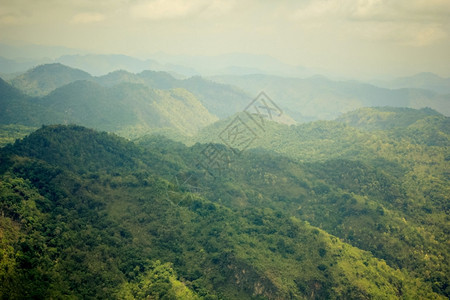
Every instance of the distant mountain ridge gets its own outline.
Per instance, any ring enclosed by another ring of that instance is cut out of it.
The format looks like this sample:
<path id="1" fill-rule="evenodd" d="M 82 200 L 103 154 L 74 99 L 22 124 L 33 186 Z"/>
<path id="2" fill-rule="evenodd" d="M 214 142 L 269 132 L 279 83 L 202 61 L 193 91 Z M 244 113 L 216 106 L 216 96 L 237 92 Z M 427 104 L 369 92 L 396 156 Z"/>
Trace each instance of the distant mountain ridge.
<path id="1" fill-rule="evenodd" d="M 31 96 L 44 96 L 41 100 L 34 103 L 28 101 L 22 108 L 10 109 L 22 102 L 25 96 L 12 96 L 21 100 L 15 103 L 5 99 L 10 105 L 8 110 L 3 111 L 6 120 L 16 119 L 12 114 L 19 116 L 23 125 L 34 126 L 45 124 L 51 119 L 60 123 L 82 122 L 81 124 L 103 130 L 119 131 L 123 133 L 127 130 L 135 131 L 134 137 L 150 129 L 172 128 L 185 134 L 191 135 L 214 120 L 211 113 L 223 119 L 242 111 L 260 91 L 265 91 L 283 111 L 289 123 L 295 123 L 289 118 L 302 122 L 320 119 L 333 119 L 344 113 L 363 107 L 380 106 L 410 107 L 415 108 L 430 107 L 444 114 L 450 114 L 449 97 L 426 90 L 416 89 L 403 89 L 391 90 L 357 82 L 345 82 L 333 81 L 321 76 L 302 79 L 262 75 L 234 76 L 217 76 L 211 80 L 198 76 L 179 80 L 167 72 L 147 70 L 137 74 L 122 70 L 114 71 L 103 76 L 95 77 L 86 72 L 59 64 L 49 64 L 36 67 L 10 81 L 13 85 Z M 111 108 L 106 110 L 109 115 L 102 124 L 95 115 L 99 116 L 103 113 L 102 106 Z M 79 101 L 91 109 L 81 109 L 82 105 L 78 105 L 76 110 L 71 106 Z M 168 99 L 164 105 L 161 101 L 151 102 L 151 97 Z M 185 103 L 174 100 L 180 96 L 189 100 Z M 89 81 L 96 84 L 79 83 L 73 84 L 80 80 Z M 131 103 L 140 103 L 139 106 L 125 104 L 125 99 Z M 150 90 L 162 90 L 158 95 Z M 50 112 L 41 105 L 49 105 Z M 152 107 L 152 112 L 142 107 Z M 188 119 L 195 120 L 192 124 Z M 187 112 L 184 116 L 181 111 Z"/>
<path id="2" fill-rule="evenodd" d="M 336 119 L 336 121 L 364 131 L 378 131 L 385 130 L 391 138 L 406 140 L 414 144 L 424 144 L 430 146 L 441 146 L 445 147 L 450 145 L 450 118 L 443 115 L 429 108 L 417 110 L 408 108 L 400 108 L 385 107 L 381 108 L 363 108 L 346 114 Z"/>
<path id="3" fill-rule="evenodd" d="M 382 130 L 398 128 L 404 128 L 418 121 L 431 116 L 443 116 L 435 110 L 428 108 L 419 109 L 419 110 L 408 108 L 382 107 L 378 108 L 364 108 L 344 114 L 336 119 L 336 121 L 341 122 L 360 129 L 369 130 Z"/>
<path id="4" fill-rule="evenodd" d="M 321 76 L 316 76 L 302 79 L 267 75 L 225 76 L 215 76 L 208 79 L 198 76 L 191 77 L 186 79 L 178 79 L 166 72 L 146 70 L 137 74 L 122 70 L 115 71 L 102 76 L 96 77 L 86 74 L 81 71 L 57 64 L 50 64 L 37 67 L 11 81 L 17 87 L 31 95 L 42 95 L 57 87 L 80 78 L 97 82 L 104 86 L 112 86 L 123 82 L 144 84 L 150 87 L 159 89 L 183 88 L 194 94 L 210 112 L 221 118 L 225 118 L 244 109 L 247 104 L 261 91 L 265 91 L 282 109 L 295 120 L 301 122 L 323 119 L 333 119 L 344 113 L 363 107 L 378 106 L 389 106 L 419 108 L 430 107 L 450 116 L 450 95 L 441 95 L 429 90 L 406 88 L 392 90 L 354 81 L 334 81 Z M 52 68 L 59 69 L 52 79 L 51 72 Z"/>
<path id="5" fill-rule="evenodd" d="M 151 71 L 147 70 L 137 74 L 132 73 L 122 70 L 115 71 L 99 77 L 95 77 L 83 71 L 71 68 L 58 63 L 38 66 L 11 80 L 12 85 L 31 96 L 45 96 L 57 88 L 78 80 L 87 80 L 95 82 L 106 87 L 111 87 L 123 83 L 130 83 L 146 85 L 151 88 L 163 90 L 178 88 L 183 88 L 195 95 L 198 100 L 212 113 L 220 117 L 227 117 L 243 109 L 251 101 L 251 97 L 246 94 L 241 90 L 229 85 L 217 83 L 198 76 L 191 77 L 186 79 L 177 79 L 168 73 L 160 71 Z"/>
<path id="6" fill-rule="evenodd" d="M 103 85 L 108 86 L 122 82 L 137 83 L 144 84 L 153 88 L 166 90 L 176 88 L 183 88 L 194 94 L 203 105 L 212 113 L 221 118 L 227 117 L 235 113 L 244 109 L 247 104 L 251 101 L 251 97 L 246 94 L 241 90 L 230 85 L 218 83 L 199 76 L 195 76 L 184 79 L 177 79 L 167 72 L 146 70 L 138 74 L 134 74 L 121 70 L 102 76 L 93 78 L 93 80 Z"/>
<path id="7" fill-rule="evenodd" d="M 59 63 L 55 63 L 51 64 L 41 65 L 29 70 L 23 74 L 15 78 L 11 82 L 11 84 L 22 91 L 31 96 L 43 96 L 48 94 L 57 88 L 69 83 L 79 80 L 87 80 L 93 78 L 90 74 L 81 70 L 68 67 Z"/>
<path id="8" fill-rule="evenodd" d="M 321 76 L 317 76 L 306 78 L 289 78 L 265 75 L 249 75 L 245 76 L 215 76 L 210 79 L 215 81 L 239 87 L 250 95 L 263 90 L 290 115 L 297 121 L 303 122 L 317 120 L 331 120 L 343 113 L 364 107 L 388 106 L 417 108 L 430 107 L 446 115 L 450 115 L 450 95 L 441 95 L 429 90 L 417 89 L 410 88 L 393 90 L 355 81 L 334 81 Z"/>
<path id="9" fill-rule="evenodd" d="M 159 63 L 155 61 L 147 59 L 148 60 L 143 60 L 124 55 L 101 55 L 89 54 L 87 55 L 66 55 L 62 56 L 57 59 L 58 62 L 73 68 L 78 68 L 84 70 L 93 75 L 97 76 L 101 76 L 114 71 L 123 69 L 133 73 L 137 73 L 147 69 L 152 69 L 160 67 Z"/>
<path id="10" fill-rule="evenodd" d="M 420 88 L 430 90 L 442 94 L 450 94 L 450 78 L 444 78 L 437 75 L 433 73 L 427 72 L 423 72 L 410 76 L 397 78 L 393 80 L 389 81 L 383 81 L 379 80 L 377 81 L 373 81 L 373 84 L 383 87 L 394 89 L 405 88 Z"/>
<path id="11" fill-rule="evenodd" d="M 260 55 L 237 52 L 219 55 L 209 56 L 181 55 L 170 55 L 162 53 L 155 54 L 151 56 L 155 60 L 169 64 L 183 65 L 197 71 L 199 75 L 207 76 L 216 75 L 231 75 L 268 74 L 280 76 L 303 77 L 315 74 L 313 71 L 301 66 L 292 66 L 284 63 L 275 58 L 268 55 Z"/>
<path id="12" fill-rule="evenodd" d="M 22 124 L 28 126 L 40 126 L 44 124 L 60 124 L 75 123 L 102 130 L 120 132 L 125 135 L 138 135 L 155 128 L 173 128 L 186 135 L 194 134 L 197 130 L 217 120 L 193 95 L 184 89 L 178 88 L 163 91 L 151 88 L 143 84 L 127 83 L 122 83 L 109 87 L 104 87 L 94 81 L 78 80 L 62 86 L 42 98 L 34 98 L 25 95 L 2 80 L 0 86 L 0 119 L 2 124 Z"/>

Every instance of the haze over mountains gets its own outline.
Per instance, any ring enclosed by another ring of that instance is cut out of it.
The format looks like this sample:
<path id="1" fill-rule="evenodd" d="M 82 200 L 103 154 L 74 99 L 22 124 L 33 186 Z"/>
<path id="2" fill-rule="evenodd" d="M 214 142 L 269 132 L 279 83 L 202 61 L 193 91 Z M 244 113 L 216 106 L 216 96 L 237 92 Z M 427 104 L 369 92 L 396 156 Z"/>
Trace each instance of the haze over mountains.
<path id="1" fill-rule="evenodd" d="M 447 115 L 450 115 L 450 94 L 440 94 L 434 91 L 419 89 L 412 85 L 408 88 L 394 89 L 381 88 L 373 85 L 354 81 L 334 81 L 323 77 L 317 76 L 303 79 L 278 77 L 270 75 L 248 75 L 244 76 L 217 76 L 212 78 L 217 81 L 237 86 L 251 94 L 263 90 L 279 102 L 296 121 L 307 121 L 321 119 L 333 119 L 343 113 L 363 107 L 378 106 L 409 107 L 414 108 L 431 107 Z"/>
<path id="2" fill-rule="evenodd" d="M 310 77 L 315 75 L 324 76 L 331 79 L 348 80 L 363 80 L 359 77 L 352 78 L 328 71 L 324 69 L 311 69 L 303 66 L 286 64 L 268 55 L 258 55 L 238 52 L 212 56 L 202 55 L 172 55 L 161 52 L 148 55 L 144 58 L 140 57 L 135 57 L 119 54 L 102 54 L 90 53 L 86 51 L 61 47 L 50 47 L 34 45 L 14 46 L 0 43 L 0 74 L 24 72 L 39 65 L 58 62 L 71 67 L 81 69 L 95 76 L 100 76 L 118 70 L 124 70 L 134 73 L 139 73 L 145 70 L 165 71 L 180 76 L 187 77 L 196 75 L 203 76 L 228 75 L 250 75 L 259 74 L 301 78 Z M 396 88 L 425 88 L 441 93 L 448 93 L 448 78 L 444 78 L 432 73 L 424 73 L 388 79 L 380 78 L 372 79 L 365 77 L 365 81 L 381 87 Z"/>
<path id="3" fill-rule="evenodd" d="M 384 81 L 378 80 L 373 83 L 382 87 L 395 88 L 408 88 L 412 87 L 426 89 L 439 93 L 444 94 L 450 94 L 450 78 L 444 78 L 440 77 L 435 74 L 428 72 L 424 72 L 411 76 L 405 77 L 401 77 L 391 81 Z"/>
<path id="4" fill-rule="evenodd" d="M 78 123 L 102 130 L 115 131 L 125 130 L 129 132 L 138 131 L 144 131 L 156 128 L 174 128 L 185 134 L 193 134 L 200 128 L 218 119 L 208 112 L 200 102 L 190 93 L 183 89 L 172 89 L 167 91 L 151 89 L 144 85 L 124 83 L 110 87 L 104 87 L 94 82 L 85 80 L 72 82 L 57 89 L 45 96 L 37 99 L 24 95 L 18 90 L 10 87 L 7 83 L 2 82 L 2 105 L 1 118 L 3 124 L 17 123 L 29 126 L 39 126 L 43 124 L 60 123 L 64 124 L 71 123 Z"/>
<path id="5" fill-rule="evenodd" d="M 205 74 L 212 70 L 223 70 L 211 76 L 185 76 L 158 70 L 162 65 L 153 61 L 134 60 L 124 56 L 72 56 L 63 57 L 69 62 L 95 70 L 94 74 L 59 63 L 42 64 L 19 74 L 10 74 L 0 81 L 0 249 L 0 298 L 16 298 L 189 299 L 445 299 L 450 296 L 450 255 L 448 250 L 450 177 L 450 105 L 447 80 L 431 74 L 422 74 L 389 82 L 369 83 L 329 79 L 323 76 L 295 77 L 297 70 L 271 65 L 276 75 L 247 67 L 254 63 L 248 56 L 249 64 L 237 69 L 224 67 L 237 56 L 230 56 L 203 66 Z M 193 71 L 190 67 L 170 65 L 175 70 Z M 96 76 L 116 66 L 126 68 Z M 140 69 L 153 64 L 154 70 Z M 294 77 L 279 76 L 285 71 Z M 246 111 L 250 103 L 256 111 Z"/>
<path id="6" fill-rule="evenodd" d="M 43 124 L 75 122 L 103 130 L 119 131 L 126 128 L 142 132 L 151 128 L 173 128 L 185 134 L 192 134 L 213 121 L 215 117 L 225 118 L 243 110 L 260 91 L 265 91 L 283 110 L 287 123 L 334 119 L 342 114 L 362 107 L 379 106 L 407 107 L 416 108 L 430 107 L 446 115 L 450 115 L 450 94 L 441 94 L 435 91 L 423 89 L 424 85 L 445 92 L 445 79 L 437 80 L 436 76 L 428 76 L 429 81 L 417 80 L 402 80 L 404 86 L 409 82 L 417 84 L 419 88 L 388 89 L 354 81 L 334 81 L 323 77 L 293 78 L 268 75 L 249 75 L 237 76 L 229 75 L 215 76 L 208 79 L 198 76 L 179 80 L 167 72 L 146 70 L 139 73 L 133 73 L 122 70 L 95 77 L 84 71 L 72 68 L 57 63 L 38 66 L 9 80 L 10 84 L 19 90 L 13 92 L 4 81 L 1 86 L 20 100 L 28 103 L 29 108 L 21 107 L 22 112 L 13 113 L 27 125 L 36 126 Z M 4 103 L 2 123 L 12 122 L 5 116 L 11 109 Z M 151 113 L 143 107 L 156 104 L 158 113 Z M 108 120 L 109 124 L 99 121 L 97 113 L 87 114 L 85 113 L 103 111 L 102 120 Z M 20 91 L 30 97 L 27 101 Z M 171 100 L 161 104 L 162 98 Z M 32 97 L 42 97 L 38 100 L 32 100 Z M 34 114 L 36 110 L 41 111 L 39 115 Z M 86 107 L 79 102 L 84 100 Z M 85 111 L 78 111 L 81 106 Z M 124 112 L 119 117 L 118 112 Z M 37 105 L 42 108 L 33 108 Z"/>
<path id="7" fill-rule="evenodd" d="M 243 53 L 233 53 L 214 56 L 171 55 L 160 52 L 150 55 L 146 59 L 116 54 L 95 54 L 80 50 L 61 47 L 49 47 L 30 45 L 20 47 L 0 43 L 0 73 L 10 73 L 23 72 L 38 65 L 48 63 L 61 63 L 68 66 L 84 70 L 95 76 L 100 76 L 118 70 L 124 70 L 134 73 L 138 73 L 146 70 L 167 71 L 184 76 L 229 74 L 233 75 L 252 74 L 256 73 L 286 76 L 301 76 L 314 75 L 313 71 L 300 66 L 290 66 L 268 55 L 255 55 Z"/>
<path id="8" fill-rule="evenodd" d="M 50 48 L 45 52 L 45 47 L 37 47 L 35 55 L 24 47 L 14 47 L 2 44 L 0 48 L 10 59 L 0 59 L 0 75 L 14 86 L 31 96 L 44 96 L 53 90 L 73 81 L 82 79 L 94 81 L 104 86 L 110 86 L 123 82 L 144 84 L 157 89 L 184 88 L 190 92 L 213 114 L 220 118 L 227 117 L 242 110 L 260 91 L 265 91 L 283 110 L 286 115 L 298 122 L 303 122 L 324 119 L 331 120 L 346 112 L 363 107 L 372 106 L 386 106 L 420 108 L 430 107 L 446 115 L 450 115 L 450 78 L 443 78 L 431 73 L 423 73 L 391 80 L 372 80 L 367 83 L 346 79 L 332 79 L 319 75 L 315 71 L 300 67 L 289 66 L 269 56 L 238 53 L 215 56 L 168 55 L 160 52 L 150 56 L 152 59 L 141 59 L 123 55 L 112 55 L 81 53 L 71 49 Z M 43 65 L 33 68 L 32 66 L 47 61 L 58 62 L 72 69 L 54 70 L 55 78 L 44 74 L 61 65 L 53 64 Z M 28 64 L 24 63 L 27 59 L 12 59 L 15 50 L 18 55 L 28 55 Z M 47 53 L 48 58 L 42 58 L 42 53 Z M 11 72 L 27 72 L 18 75 Z"/>
<path id="9" fill-rule="evenodd" d="M 0 300 L 44 299 L 157 300 L 450 300 L 450 0 L 343 0 L 268 1 L 246 0 L 169 0 L 93 1 L 2 0 L 0 10 Z"/>

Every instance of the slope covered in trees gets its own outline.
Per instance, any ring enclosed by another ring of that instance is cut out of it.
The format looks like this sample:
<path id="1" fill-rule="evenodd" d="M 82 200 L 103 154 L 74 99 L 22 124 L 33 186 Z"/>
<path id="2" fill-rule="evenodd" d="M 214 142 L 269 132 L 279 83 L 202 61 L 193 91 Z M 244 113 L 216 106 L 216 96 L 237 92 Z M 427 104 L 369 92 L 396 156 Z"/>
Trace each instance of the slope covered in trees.
<path id="1" fill-rule="evenodd" d="M 376 108 L 364 108 L 344 114 L 335 120 L 350 125 L 350 126 L 365 130 L 380 130 L 387 129 L 404 128 L 420 120 L 431 116 L 442 117 L 438 112 L 430 108 L 426 108 L 418 110 L 409 108 L 380 107 Z"/>
<path id="2" fill-rule="evenodd" d="M 217 117 L 209 113 L 203 105 L 188 91 L 180 88 L 167 90 L 156 90 L 142 84 L 123 83 L 109 87 L 104 87 L 91 81 L 75 81 L 58 88 L 46 96 L 39 98 L 32 98 L 23 94 L 19 91 L 2 80 L 0 86 L 0 123 L 5 124 L 16 124 L 39 127 L 43 124 L 62 124 L 75 123 L 102 130 L 118 132 L 125 136 L 135 136 L 157 128 L 172 128 L 186 135 L 192 135 L 199 129 L 215 121 Z"/>
<path id="3" fill-rule="evenodd" d="M 288 126 L 267 122 L 263 132 L 254 125 L 253 129 L 259 135 L 247 149 L 262 152 L 273 151 L 281 155 L 306 164 L 312 172 L 329 183 L 334 182 L 336 188 L 363 196 L 353 200 L 340 202 L 338 194 L 333 194 L 328 187 L 320 185 L 316 189 L 310 186 L 321 200 L 315 203 L 302 204 L 297 207 L 302 218 L 344 239 L 361 248 L 378 254 L 389 263 L 400 265 L 412 269 L 421 265 L 419 273 L 426 273 L 433 264 L 440 281 L 445 282 L 443 289 L 447 289 L 449 279 L 447 247 L 450 184 L 448 171 L 450 167 L 449 161 L 450 133 L 449 118 L 427 109 L 419 111 L 410 109 L 381 108 L 377 109 L 366 109 L 353 113 L 348 116 L 359 129 L 340 122 L 322 121 L 294 126 Z M 220 137 L 232 120 L 224 120 L 206 128 L 197 139 L 205 143 L 209 141 L 222 142 Z M 371 220 L 367 212 L 377 208 L 380 214 Z M 418 238 L 413 242 L 406 237 L 407 232 L 416 232 Z M 430 252 L 434 252 L 441 262 L 430 262 Z M 392 215 L 386 220 L 385 209 L 389 209 Z M 296 210 L 294 205 L 286 209 Z M 390 117 L 379 119 L 380 115 Z M 392 237 L 386 240 L 387 233 Z"/>
<path id="4" fill-rule="evenodd" d="M 177 79 L 165 72 L 159 72 L 147 70 L 138 74 L 134 74 L 123 71 L 117 71 L 95 79 L 98 82 L 105 85 L 109 85 L 113 83 L 126 82 L 139 82 L 147 85 L 153 88 L 162 89 L 183 88 L 194 94 L 203 105 L 212 113 L 221 118 L 228 117 L 244 108 L 252 98 L 239 89 L 229 85 L 221 84 L 196 76 L 185 79 Z"/>
<path id="5" fill-rule="evenodd" d="M 142 139 L 139 146 L 112 135 L 74 126 L 47 126 L 0 151 L 2 256 L 0 263 L 3 298 L 56 298 L 60 297 L 138 299 L 146 297 L 173 299 L 325 299 L 415 298 L 436 299 L 449 297 L 448 218 L 448 145 L 430 145 L 397 138 L 387 130 L 367 132 L 336 122 L 319 122 L 300 126 L 267 124 L 265 141 L 261 134 L 258 148 L 248 149 L 237 156 L 233 150 L 217 144 L 197 144 L 190 148 L 162 137 Z M 218 174 L 198 165 L 206 158 L 208 147 L 212 147 L 228 158 Z M 409 124 L 419 130 L 438 123 L 427 119 L 446 117 L 431 115 Z M 285 143 L 267 143 L 282 136 Z"/>
<path id="6" fill-rule="evenodd" d="M 42 96 L 46 95 L 57 88 L 72 82 L 79 80 L 87 80 L 91 78 L 91 75 L 81 70 L 68 67 L 58 63 L 41 65 L 31 69 L 24 73 L 14 78 L 11 82 L 12 85 L 18 89 L 31 96 Z"/>
<path id="7" fill-rule="evenodd" d="M 18 139 L 22 138 L 26 136 L 37 129 L 37 128 L 20 125 L 8 124 L 10 125 L 0 125 L 0 147 L 6 146 L 8 144 L 14 143 L 15 140 Z"/>
<path id="8" fill-rule="evenodd" d="M 139 73 L 132 73 L 122 70 L 113 71 L 105 75 L 95 77 L 81 70 L 71 68 L 61 64 L 46 64 L 34 68 L 11 80 L 12 85 L 26 94 L 33 96 L 44 96 L 58 88 L 78 80 L 87 80 L 95 82 L 105 87 L 111 87 L 125 83 L 141 84 L 154 89 L 168 90 L 178 88 L 186 89 L 196 97 L 209 112 L 221 118 L 225 118 L 243 110 L 250 101 L 263 90 L 281 107 L 281 109 L 288 115 L 298 122 L 333 119 L 344 113 L 364 107 L 390 106 L 416 108 L 430 107 L 446 115 L 450 114 L 448 107 L 449 95 L 432 90 L 422 89 L 419 83 L 402 88 L 390 89 L 364 83 L 352 81 L 336 81 L 318 76 L 307 78 L 292 78 L 258 74 L 241 76 L 216 76 L 209 79 L 199 76 L 195 76 L 183 79 L 176 78 L 167 72 L 146 70 Z"/>
<path id="9" fill-rule="evenodd" d="M 87 80 L 95 82 L 105 87 L 111 87 L 127 83 L 131 83 L 137 85 L 144 85 L 153 89 L 166 90 L 182 88 L 193 94 L 211 113 L 220 117 L 227 117 L 243 109 L 247 103 L 251 98 L 242 91 L 229 85 L 221 84 L 205 79 L 199 76 L 185 79 L 176 79 L 167 72 L 145 71 L 137 74 L 131 73 L 121 70 L 115 71 L 102 76 L 94 77 L 87 73 L 78 69 L 74 69 L 58 63 L 59 64 L 51 64 L 41 65 L 30 70 L 25 73 L 18 76 L 11 80 L 11 84 L 22 92 L 31 96 L 45 96 L 57 89 L 79 80 Z"/>

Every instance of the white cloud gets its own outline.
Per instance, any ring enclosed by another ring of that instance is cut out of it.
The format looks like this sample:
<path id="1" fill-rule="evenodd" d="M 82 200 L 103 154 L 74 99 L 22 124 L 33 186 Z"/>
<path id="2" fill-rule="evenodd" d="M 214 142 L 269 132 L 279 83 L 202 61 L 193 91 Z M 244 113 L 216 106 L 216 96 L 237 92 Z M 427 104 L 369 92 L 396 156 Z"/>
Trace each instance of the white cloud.
<path id="1" fill-rule="evenodd" d="M 351 37 L 360 38 L 373 41 L 380 41 L 394 44 L 412 46 L 427 46 L 447 38 L 450 33 L 450 0 L 342 0 L 338 1 L 332 0 L 312 0 L 305 6 L 297 9 L 290 15 L 294 21 L 303 22 L 306 27 L 308 23 L 325 24 L 336 31 L 343 30 Z"/>
<path id="2" fill-rule="evenodd" d="M 208 16 L 216 16 L 230 11 L 234 5 L 234 1 L 230 0 L 156 0 L 139 3 L 131 7 L 130 10 L 131 16 L 135 18 L 140 18 L 154 20 L 174 19 L 186 17 L 193 15 Z"/>
<path id="3" fill-rule="evenodd" d="M 446 0 L 342 0 L 338 1 L 334 0 L 313 0 L 304 6 L 294 10 L 293 17 L 297 19 L 328 18 L 333 18 L 363 21 L 414 21 L 439 20 L 443 22 L 449 22 L 450 8 L 450 1 Z"/>
<path id="4" fill-rule="evenodd" d="M 446 0 L 407 0 L 409 1 L 401 0 L 359 0 L 354 3 L 354 10 L 350 13 L 349 17 L 361 21 L 400 21 L 414 22 L 437 21 L 446 22 L 450 13 L 450 1 Z"/>
<path id="5" fill-rule="evenodd" d="M 443 40 L 448 39 L 448 33 L 439 26 L 432 24 L 415 24 L 413 23 L 406 25 L 402 23 L 387 22 L 377 23 L 371 23 L 361 23 L 357 26 L 349 27 L 347 29 L 347 33 L 354 36 L 357 36 L 363 39 L 377 43 L 381 43 L 394 44 L 402 46 L 421 47 L 430 45 Z"/>
<path id="6" fill-rule="evenodd" d="M 80 13 L 73 16 L 73 17 L 71 21 L 72 23 L 79 24 L 86 24 L 98 22 L 105 20 L 105 16 L 103 14 L 97 13 Z"/>
<path id="7" fill-rule="evenodd" d="M 272 55 L 287 62 L 334 69 L 339 71 L 353 68 L 358 71 L 364 66 L 370 70 L 381 66 L 393 69 L 402 66 L 409 68 L 420 64 L 424 69 L 440 71 L 447 75 L 450 69 L 447 57 L 450 47 L 450 0 L 286 0 L 280 1 L 258 0 L 66 0 L 0 0 L 0 41 L 15 40 L 31 43 L 55 45 L 88 49 L 100 52 L 137 53 L 142 54 L 160 51 L 171 53 L 198 54 L 217 54 L 231 52 L 263 53 Z"/>
<path id="8" fill-rule="evenodd" d="M 141 3 L 131 7 L 131 16 L 138 18 L 144 18 L 156 20 L 169 19 L 177 18 L 187 16 L 201 9 L 204 4 L 203 1 L 193 1 L 175 0 L 171 1 L 163 0 L 157 0 L 155 1 Z"/>
<path id="9" fill-rule="evenodd" d="M 201 16 L 204 17 L 214 17 L 226 14 L 228 13 L 235 7 L 236 3 L 234 0 L 210 0 L 206 9 L 202 11 Z"/>
<path id="10" fill-rule="evenodd" d="M 324 17 L 330 17 L 335 18 L 344 13 L 346 9 L 347 3 L 349 1 L 343 1 L 323 0 L 319 1 L 315 0 L 305 6 L 297 9 L 293 11 L 292 15 L 293 19 L 302 20 L 309 20 L 318 19 Z"/>

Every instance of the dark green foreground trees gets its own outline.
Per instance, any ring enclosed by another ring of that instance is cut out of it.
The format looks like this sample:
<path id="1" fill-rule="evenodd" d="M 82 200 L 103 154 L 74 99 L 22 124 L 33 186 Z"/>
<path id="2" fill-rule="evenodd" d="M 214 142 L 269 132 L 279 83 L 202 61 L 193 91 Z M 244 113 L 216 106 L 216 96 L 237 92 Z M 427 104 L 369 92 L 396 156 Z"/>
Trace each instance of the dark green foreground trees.
<path id="1" fill-rule="evenodd" d="M 157 137 L 141 141 L 141 147 L 114 136 L 75 126 L 46 126 L 21 140 L 0 150 L 0 298 L 6 299 L 250 299 L 444 299 L 449 296 L 448 219 L 448 139 L 432 145 L 409 140 L 408 130 L 421 130 L 426 127 L 412 128 L 402 132 L 384 131 L 370 132 L 323 123 L 277 130 L 278 135 L 296 134 L 306 137 L 298 142 L 311 144 L 310 152 L 304 149 L 294 150 L 296 139 L 273 151 L 263 149 L 246 151 L 235 157 L 230 149 L 224 149 L 233 158 L 216 179 L 196 164 L 205 145 L 200 144 L 190 147 Z M 321 135 L 312 135 L 311 131 L 333 135 L 334 143 L 323 148 Z M 354 156 L 338 149 L 352 138 Z M 335 150 L 329 159 L 322 159 L 322 153 Z"/>

